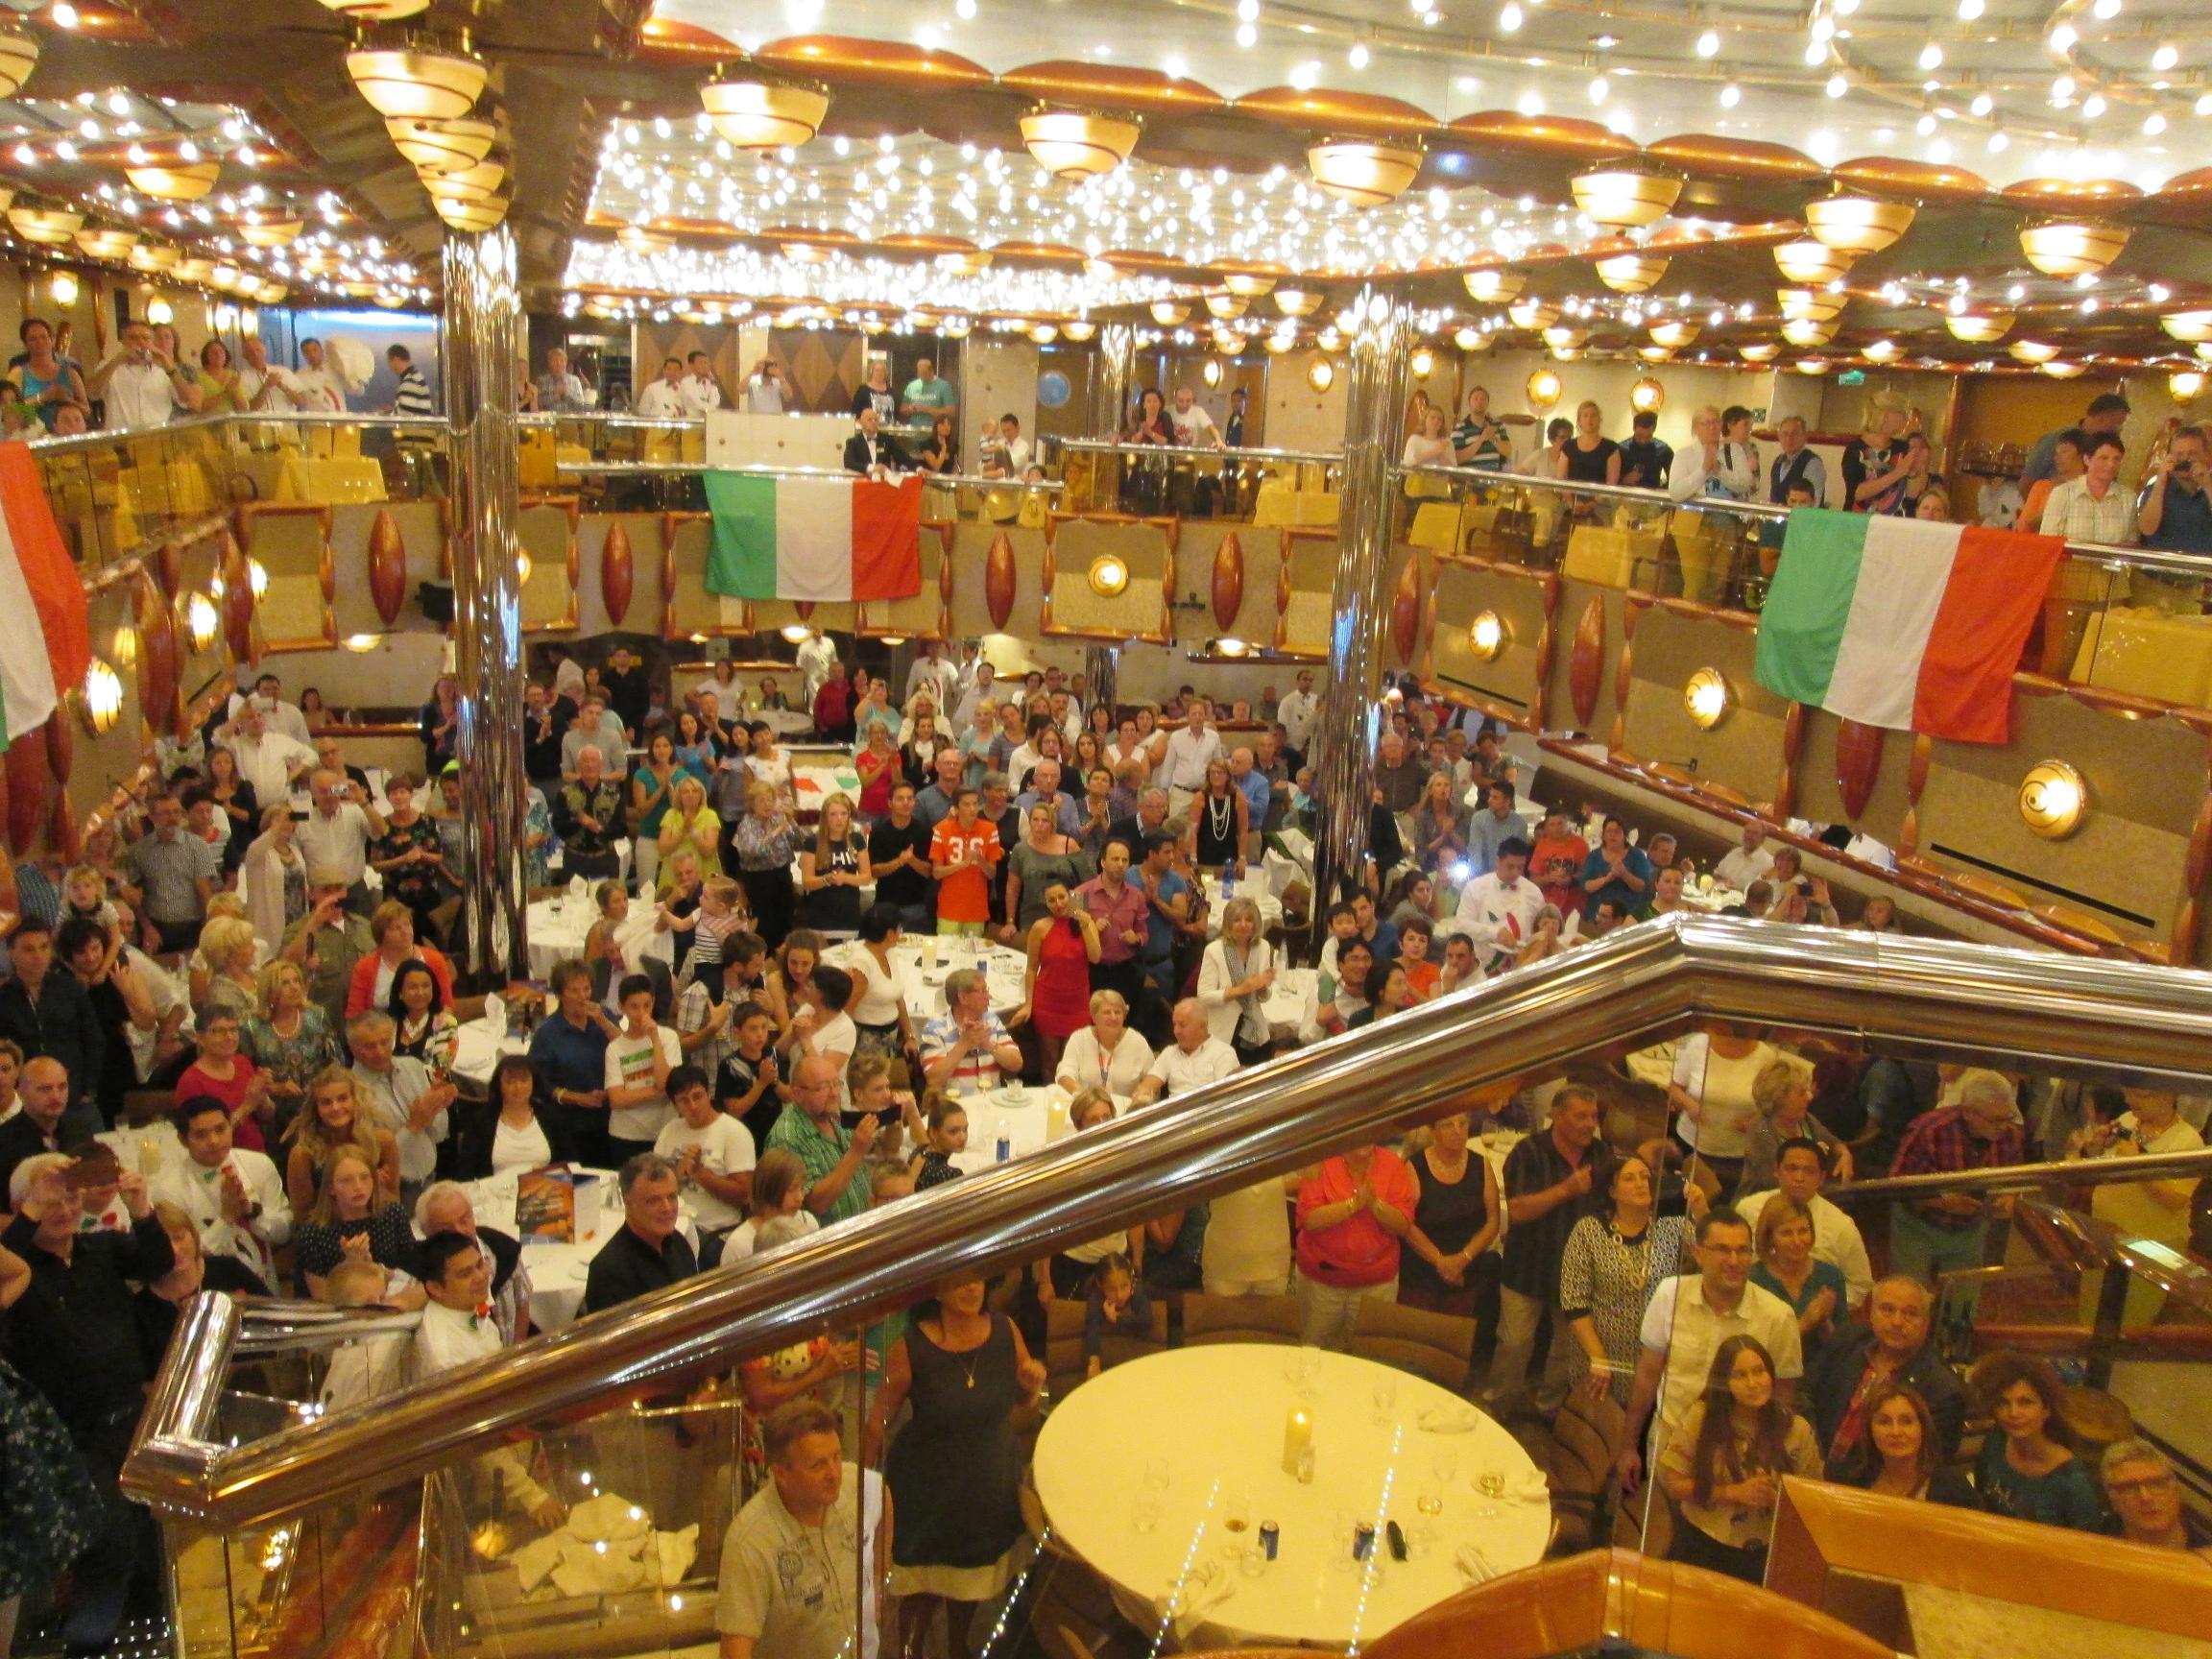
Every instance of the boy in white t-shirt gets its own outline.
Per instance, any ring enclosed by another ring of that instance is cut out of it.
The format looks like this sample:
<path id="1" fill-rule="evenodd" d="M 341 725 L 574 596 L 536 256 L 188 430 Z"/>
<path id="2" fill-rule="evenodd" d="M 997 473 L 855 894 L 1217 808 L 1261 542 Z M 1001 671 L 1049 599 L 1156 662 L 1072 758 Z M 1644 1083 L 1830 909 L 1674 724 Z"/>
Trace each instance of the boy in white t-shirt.
<path id="1" fill-rule="evenodd" d="M 753 1137 L 741 1120 L 718 1111 L 706 1072 L 695 1066 L 680 1065 L 667 1074 L 667 1094 L 677 1118 L 660 1130 L 653 1150 L 676 1163 L 680 1181 L 702 1235 L 721 1236 L 742 1223 L 750 1195 L 756 1152 Z"/>
<path id="2" fill-rule="evenodd" d="M 658 1025 L 653 1014 L 653 983 L 645 974 L 634 974 L 621 979 L 618 990 L 623 1020 L 618 1034 L 610 1040 L 605 1052 L 604 1078 L 610 1111 L 609 1141 L 617 1167 L 634 1156 L 654 1151 L 655 1139 L 673 1115 L 667 1091 L 669 1075 L 681 1062 L 680 1037 L 674 1029 Z"/>

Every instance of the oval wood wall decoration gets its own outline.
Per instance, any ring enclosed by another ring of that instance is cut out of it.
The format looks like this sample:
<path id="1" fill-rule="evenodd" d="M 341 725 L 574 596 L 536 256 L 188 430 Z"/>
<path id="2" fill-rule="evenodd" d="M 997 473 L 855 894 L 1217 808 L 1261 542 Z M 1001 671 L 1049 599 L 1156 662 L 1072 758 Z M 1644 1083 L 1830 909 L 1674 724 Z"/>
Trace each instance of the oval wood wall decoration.
<path id="1" fill-rule="evenodd" d="M 254 601 L 248 560 L 233 541 L 227 544 L 222 563 L 225 589 L 221 609 L 223 634 L 231 656 L 242 662 L 253 656 L 252 627 L 254 615 Z"/>
<path id="2" fill-rule="evenodd" d="M 1213 565 L 1211 595 L 1213 613 L 1218 629 L 1224 633 L 1232 633 L 1242 603 L 1244 579 L 1244 564 L 1242 550 L 1238 537 L 1232 533 L 1223 537 L 1217 546 Z"/>
<path id="3" fill-rule="evenodd" d="M 611 622 L 618 627 L 623 621 L 632 601 L 635 583 L 635 559 L 631 540 L 621 522 L 616 520 L 610 522 L 603 543 L 600 573 L 604 605 Z"/>
<path id="4" fill-rule="evenodd" d="M 65 786 L 71 778 L 75 735 L 69 701 L 65 700 L 44 726 L 46 756 L 50 771 L 59 784 Z"/>
<path id="5" fill-rule="evenodd" d="M 64 790 L 57 789 L 51 805 L 47 837 L 49 847 L 59 854 L 64 863 L 74 864 L 80 858 L 82 842 L 78 818 Z"/>
<path id="6" fill-rule="evenodd" d="M 6 819 L 9 846 L 13 854 L 20 857 L 32 848 L 46 819 L 53 780 L 44 744 L 18 739 L 5 753 L 8 792 Z"/>
<path id="7" fill-rule="evenodd" d="M 1602 596 L 1594 595 L 1588 600 L 1576 626 L 1569 661 L 1569 686 L 1576 726 L 1586 732 L 1593 723 L 1603 680 L 1603 650 L 1605 636 L 1605 619 Z"/>
<path id="8" fill-rule="evenodd" d="M 1420 605 L 1419 553 L 1410 553 L 1403 569 L 1392 601 L 1390 614 L 1390 637 L 1401 664 L 1411 664 L 1419 643 Z"/>
<path id="9" fill-rule="evenodd" d="M 137 597 L 138 663 L 142 714 L 156 735 L 169 733 L 174 723 L 180 680 L 180 660 L 172 610 L 153 581 L 141 582 Z"/>
<path id="10" fill-rule="evenodd" d="M 159 549 L 156 561 L 156 575 L 166 597 L 173 602 L 180 590 L 182 547 L 179 542 L 165 541 Z"/>
<path id="11" fill-rule="evenodd" d="M 390 510 L 380 508 L 373 518 L 367 546 L 369 590 L 375 612 L 388 628 L 397 623 L 406 596 L 405 541 Z"/>
<path id="12" fill-rule="evenodd" d="M 1883 751 L 1884 729 L 1844 719 L 1839 725 L 1836 740 L 1837 781 L 1848 820 L 1856 822 L 1865 810 L 1879 774 Z"/>
<path id="13" fill-rule="evenodd" d="M 1015 555 L 1009 536 L 1002 532 L 994 538 L 987 550 L 984 574 L 984 594 L 988 613 L 995 631 L 1003 632 L 1011 615 L 1017 593 L 1018 579 Z"/>

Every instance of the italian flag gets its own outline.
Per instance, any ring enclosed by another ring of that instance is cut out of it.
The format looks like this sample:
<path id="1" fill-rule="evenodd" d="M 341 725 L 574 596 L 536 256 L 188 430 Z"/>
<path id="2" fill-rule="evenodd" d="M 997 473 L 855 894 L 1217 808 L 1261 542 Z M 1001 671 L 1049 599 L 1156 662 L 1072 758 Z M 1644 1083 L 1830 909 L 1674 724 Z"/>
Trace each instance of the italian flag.
<path id="1" fill-rule="evenodd" d="M 708 591 L 726 598 L 827 602 L 909 598 L 920 592 L 919 533 L 923 481 L 919 473 L 893 484 L 848 476 L 774 476 L 735 472 L 708 472 L 704 480 L 714 531 L 704 583 Z"/>
<path id="2" fill-rule="evenodd" d="M 40 727 L 56 712 L 60 693 L 83 683 L 91 660 L 87 607 L 81 577 L 61 539 L 36 464 L 24 442 L 0 443 L 0 749 Z"/>
<path id="3" fill-rule="evenodd" d="M 1791 513 L 1777 569 L 1760 616 L 1755 660 L 1756 681 L 1777 695 L 1862 724 L 1911 731 L 1958 741 L 2003 743 L 2008 738 L 2011 679 L 2063 548 L 2062 539 L 1909 518 L 1801 508 Z"/>

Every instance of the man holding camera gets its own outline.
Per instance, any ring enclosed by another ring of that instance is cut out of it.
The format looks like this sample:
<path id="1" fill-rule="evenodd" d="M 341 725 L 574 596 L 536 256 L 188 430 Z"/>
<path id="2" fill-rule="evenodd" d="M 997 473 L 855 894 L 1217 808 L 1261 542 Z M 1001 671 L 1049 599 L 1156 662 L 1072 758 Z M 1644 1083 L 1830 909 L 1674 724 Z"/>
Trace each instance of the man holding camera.
<path id="1" fill-rule="evenodd" d="M 2185 426 L 2174 433 L 2166 452 L 2155 467 L 2137 507 L 2138 526 L 2144 547 L 2159 550 L 2194 553 L 2212 553 L 2212 498 L 2205 490 L 2208 461 L 2212 456 L 2205 435 L 2199 427 Z"/>

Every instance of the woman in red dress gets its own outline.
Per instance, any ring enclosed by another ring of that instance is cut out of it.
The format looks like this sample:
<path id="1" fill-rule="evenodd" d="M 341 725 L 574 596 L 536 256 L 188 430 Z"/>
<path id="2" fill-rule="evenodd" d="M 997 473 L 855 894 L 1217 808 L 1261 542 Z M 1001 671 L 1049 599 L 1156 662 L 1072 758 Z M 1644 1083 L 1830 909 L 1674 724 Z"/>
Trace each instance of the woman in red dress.
<path id="1" fill-rule="evenodd" d="M 1032 924 L 1026 938 L 1027 965 L 1023 1004 L 1012 1023 L 1028 1019 L 1038 1038 L 1046 1079 L 1055 1078 L 1067 1038 L 1090 1024 L 1091 967 L 1100 960 L 1101 945 L 1094 921 L 1087 909 L 1073 905 L 1068 885 L 1056 879 L 1046 886 L 1045 902 L 1047 914 Z"/>

